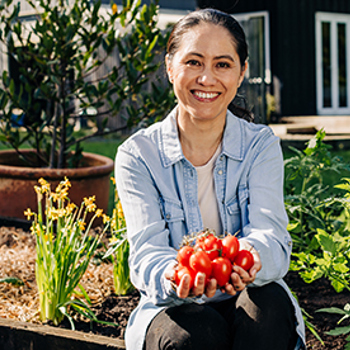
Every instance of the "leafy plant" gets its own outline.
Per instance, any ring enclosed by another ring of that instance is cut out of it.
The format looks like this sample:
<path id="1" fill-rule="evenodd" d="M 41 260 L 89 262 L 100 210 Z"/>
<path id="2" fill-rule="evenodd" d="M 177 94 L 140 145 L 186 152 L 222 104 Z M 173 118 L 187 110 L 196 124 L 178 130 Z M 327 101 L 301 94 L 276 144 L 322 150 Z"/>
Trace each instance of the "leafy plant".
<path id="1" fill-rule="evenodd" d="M 37 253 L 35 271 L 37 285 L 39 294 L 40 310 L 40 319 L 45 322 L 51 320 L 54 325 L 58 325 L 64 317 L 68 318 L 74 330 L 74 324 L 73 319 L 70 313 L 71 308 L 92 320 L 97 321 L 96 317 L 89 307 L 90 300 L 80 281 L 86 270 L 99 242 L 109 226 L 109 219 L 101 209 L 97 209 L 94 197 L 85 198 L 80 207 L 69 201 L 68 194 L 70 183 L 68 179 L 62 180 L 53 192 L 50 184 L 43 179 L 39 179 L 40 186 L 35 186 L 38 200 L 38 213 L 34 213 L 28 208 L 25 213 L 28 219 L 34 218 L 31 228 L 32 233 L 36 235 L 36 249 Z M 93 236 L 90 231 L 93 223 L 97 217 L 102 217 L 105 224 L 102 232 Z"/>
<path id="2" fill-rule="evenodd" d="M 343 317 L 338 321 L 338 325 L 339 324 L 350 317 L 350 304 L 346 304 L 343 310 L 335 307 L 327 308 L 323 308 L 316 311 L 319 312 L 325 312 L 335 314 L 343 315 Z M 349 325 L 341 327 L 337 327 L 325 333 L 327 334 L 335 336 L 341 335 L 345 335 L 350 333 L 350 325 Z M 344 348 L 344 350 L 350 350 L 350 334 L 346 339 L 347 343 Z"/>
<path id="3" fill-rule="evenodd" d="M 293 254 L 297 259 L 291 261 L 291 270 L 299 271 L 301 276 L 306 283 L 310 283 L 322 277 L 328 278 L 336 291 L 340 292 L 345 288 L 350 290 L 350 276 L 349 272 L 350 268 L 350 236 L 344 237 L 337 233 L 331 234 L 319 229 L 315 237 L 319 244 L 322 251 L 322 256 L 317 256 L 311 253 L 306 253 L 302 252 Z"/>
<path id="4" fill-rule="evenodd" d="M 140 0 L 123 0 L 121 11 L 114 3 L 109 11 L 103 12 L 101 1 L 79 0 L 60 0 L 54 3 L 50 0 L 26 1 L 32 8 L 35 14 L 35 21 L 31 24 L 22 20 L 20 13 L 20 4 L 14 4 L 14 0 L 1 0 L 0 5 L 0 42 L 6 46 L 10 61 L 16 66 L 17 75 L 12 76 L 5 70 L 1 76 L 0 105 L 2 120 L 0 127 L 0 141 L 17 151 L 28 164 L 52 168 L 77 167 L 82 156 L 81 142 L 91 137 L 103 135 L 136 126 L 141 122 L 151 123 L 164 116 L 165 112 L 171 108 L 174 102 L 173 94 L 167 81 L 163 84 L 158 74 L 161 61 L 158 57 L 163 53 L 168 33 L 163 34 L 157 26 L 157 18 L 158 10 L 157 1 L 143 6 Z M 76 124 L 83 119 L 87 120 L 89 128 L 85 135 L 77 137 L 74 131 Z M 34 162 L 24 156 L 19 149 L 24 145 L 35 150 Z M 111 117 L 116 117 L 125 122 L 115 128 L 111 122 Z"/>
<path id="5" fill-rule="evenodd" d="M 343 170 L 350 170 L 349 165 L 343 162 L 341 158 L 336 156 L 332 156 L 329 150 L 331 146 L 324 143 L 325 132 L 321 129 L 308 143 L 306 148 L 302 151 L 290 147 L 296 155 L 290 158 L 285 160 L 285 171 L 286 175 L 285 184 L 285 204 L 289 219 L 289 224 L 288 229 L 293 237 L 293 248 L 295 252 L 310 252 L 319 248 L 318 241 L 314 238 L 318 229 L 329 231 L 338 231 L 344 229 L 342 220 L 340 220 L 340 216 L 343 210 L 343 206 L 337 201 L 333 200 L 336 195 L 329 187 L 325 185 L 325 180 L 330 173 L 340 174 Z"/>
<path id="6" fill-rule="evenodd" d="M 115 291 L 116 295 L 125 295 L 132 291 L 134 287 L 130 281 L 128 260 L 129 254 L 129 245 L 126 234 L 126 224 L 124 215 L 117 191 L 115 189 L 115 200 L 112 218 L 111 221 L 111 230 L 112 236 L 110 240 L 110 247 L 105 254 L 103 258 L 110 258 L 113 263 L 113 275 Z M 116 180 L 112 179 L 114 183 L 114 185 Z"/>

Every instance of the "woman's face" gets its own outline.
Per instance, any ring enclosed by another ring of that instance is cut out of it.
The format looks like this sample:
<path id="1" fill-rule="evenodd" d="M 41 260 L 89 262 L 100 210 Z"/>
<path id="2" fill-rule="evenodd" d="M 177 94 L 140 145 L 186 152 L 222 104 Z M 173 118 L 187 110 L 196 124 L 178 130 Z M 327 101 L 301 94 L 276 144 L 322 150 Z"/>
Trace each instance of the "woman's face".
<path id="1" fill-rule="evenodd" d="M 206 23 L 202 23 L 187 31 L 182 37 L 178 50 L 174 55 L 171 60 L 166 60 L 169 79 L 173 84 L 175 94 L 178 100 L 179 108 L 179 118 L 185 118 L 189 117 L 198 120 L 213 120 L 217 118 L 225 118 L 228 105 L 232 101 L 236 94 L 238 88 L 243 80 L 245 71 L 247 66 L 242 67 L 231 35 L 227 29 L 221 26 Z"/>

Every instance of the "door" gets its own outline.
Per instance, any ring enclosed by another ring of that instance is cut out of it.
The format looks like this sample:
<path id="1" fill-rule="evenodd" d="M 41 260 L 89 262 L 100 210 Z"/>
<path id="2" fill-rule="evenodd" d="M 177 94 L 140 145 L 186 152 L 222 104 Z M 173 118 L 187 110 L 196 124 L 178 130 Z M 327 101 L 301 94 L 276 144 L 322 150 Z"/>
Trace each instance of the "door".
<path id="1" fill-rule="evenodd" d="M 317 113 L 320 115 L 344 115 L 350 113 L 350 71 L 349 62 L 350 54 L 349 50 L 350 46 L 350 15 L 330 13 L 322 13 L 320 12 L 316 14 L 316 60 L 317 106 Z"/>

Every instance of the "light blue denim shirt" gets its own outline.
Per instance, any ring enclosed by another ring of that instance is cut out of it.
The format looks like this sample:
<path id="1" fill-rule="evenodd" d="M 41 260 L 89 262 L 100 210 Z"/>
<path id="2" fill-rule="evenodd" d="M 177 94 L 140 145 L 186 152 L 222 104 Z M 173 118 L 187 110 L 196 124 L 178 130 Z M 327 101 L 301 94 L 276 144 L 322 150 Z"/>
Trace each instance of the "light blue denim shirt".
<path id="1" fill-rule="evenodd" d="M 207 302 L 207 297 L 181 299 L 177 297 L 169 282 L 164 276 L 165 270 L 174 264 L 178 248 L 184 235 L 204 229 L 198 203 L 197 186 L 197 173 L 193 165 L 184 157 L 179 139 L 175 108 L 164 120 L 134 134 L 118 148 L 116 159 L 115 172 L 118 193 L 120 197 L 126 219 L 128 239 L 130 244 L 130 256 L 129 260 L 132 284 L 140 291 L 141 297 L 139 304 L 130 317 L 126 332 L 126 346 L 128 350 L 142 350 L 143 343 L 147 328 L 152 319 L 165 307 L 194 302 Z M 292 246 L 291 238 L 286 229 L 288 219 L 284 208 L 283 189 L 283 159 L 279 140 L 267 126 L 250 123 L 236 117 L 228 110 L 222 145 L 222 151 L 217 160 L 214 170 L 214 179 L 223 232 L 232 233 L 239 231 L 239 239 L 248 241 L 259 252 L 263 267 L 257 274 L 255 282 L 248 287 L 260 286 L 275 281 L 284 287 L 294 303 L 297 319 L 297 330 L 303 342 L 305 338 L 303 320 L 299 307 L 282 279 L 288 271 Z M 218 291 L 212 300 L 221 300 L 229 296 Z"/>

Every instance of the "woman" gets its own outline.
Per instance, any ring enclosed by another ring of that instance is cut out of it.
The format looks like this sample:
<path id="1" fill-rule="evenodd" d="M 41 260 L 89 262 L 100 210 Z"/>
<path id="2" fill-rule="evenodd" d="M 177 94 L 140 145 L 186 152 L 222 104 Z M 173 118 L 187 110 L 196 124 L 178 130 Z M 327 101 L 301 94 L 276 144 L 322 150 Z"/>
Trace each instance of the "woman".
<path id="1" fill-rule="evenodd" d="M 167 72 L 178 101 L 176 108 L 162 121 L 133 135 L 118 150 L 115 169 L 118 190 L 126 218 L 130 248 L 130 260 L 131 280 L 142 296 L 140 302 L 130 317 L 126 333 L 126 347 L 130 350 L 183 349 L 240 349 L 275 349 L 282 350 L 301 349 L 304 345 L 304 327 L 299 308 L 282 279 L 288 270 L 291 250 L 291 239 L 286 229 L 287 221 L 283 199 L 283 161 L 279 141 L 268 127 L 250 123 L 232 114 L 228 108 L 244 78 L 247 67 L 247 46 L 242 29 L 232 17 L 216 10 L 207 9 L 193 12 L 181 19 L 175 26 L 169 39 L 166 60 Z M 230 282 L 224 288 L 218 289 L 216 279 L 205 282 L 205 275 L 197 273 L 193 289 L 189 289 L 189 275 L 183 276 L 176 290 L 172 288 L 177 251 L 184 235 L 209 228 L 222 235 L 239 231 L 240 245 L 253 251 L 255 265 L 247 272 L 235 265 Z"/>

